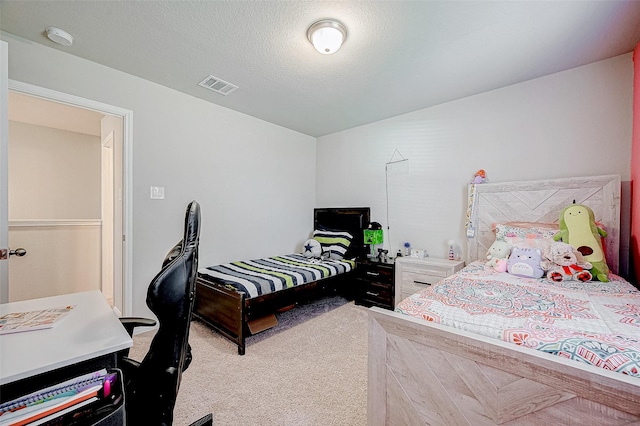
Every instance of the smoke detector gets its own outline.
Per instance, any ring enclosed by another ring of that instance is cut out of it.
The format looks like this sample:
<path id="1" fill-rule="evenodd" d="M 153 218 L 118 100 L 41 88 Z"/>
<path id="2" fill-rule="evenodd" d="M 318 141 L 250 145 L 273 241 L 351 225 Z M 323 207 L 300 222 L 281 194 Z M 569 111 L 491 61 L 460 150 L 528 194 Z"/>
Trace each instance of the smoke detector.
<path id="1" fill-rule="evenodd" d="M 67 46 L 71 46 L 74 40 L 73 36 L 67 32 L 61 29 L 54 27 L 47 27 L 45 30 L 48 38 L 54 42 L 61 45 Z"/>

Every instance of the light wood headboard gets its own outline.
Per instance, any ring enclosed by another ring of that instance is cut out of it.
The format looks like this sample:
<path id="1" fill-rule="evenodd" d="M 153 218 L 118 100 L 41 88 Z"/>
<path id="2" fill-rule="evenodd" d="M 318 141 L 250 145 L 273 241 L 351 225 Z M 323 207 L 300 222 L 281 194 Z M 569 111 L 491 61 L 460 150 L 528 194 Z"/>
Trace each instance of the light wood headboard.
<path id="1" fill-rule="evenodd" d="M 475 185 L 475 199 L 474 212 L 471 217 L 471 223 L 475 231 L 475 235 L 467 239 L 467 263 L 480 259 L 485 259 L 486 251 L 495 239 L 491 224 L 514 221 L 527 222 L 558 223 L 560 212 L 566 207 L 574 202 L 589 206 L 594 212 L 596 221 L 602 223 L 608 234 L 605 240 L 607 262 L 612 272 L 618 274 L 620 235 L 620 175 L 607 175 L 601 176 L 568 178 L 545 180 L 498 183 L 486 183 Z"/>

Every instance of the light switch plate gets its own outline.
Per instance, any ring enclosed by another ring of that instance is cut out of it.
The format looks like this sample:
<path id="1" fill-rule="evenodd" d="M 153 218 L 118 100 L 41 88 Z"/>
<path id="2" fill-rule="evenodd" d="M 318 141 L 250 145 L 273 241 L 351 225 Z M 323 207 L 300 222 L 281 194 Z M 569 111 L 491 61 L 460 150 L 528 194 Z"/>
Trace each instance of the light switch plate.
<path id="1" fill-rule="evenodd" d="M 150 198 L 153 199 L 163 199 L 165 198 L 164 193 L 165 195 L 165 188 L 161 186 L 150 186 Z"/>

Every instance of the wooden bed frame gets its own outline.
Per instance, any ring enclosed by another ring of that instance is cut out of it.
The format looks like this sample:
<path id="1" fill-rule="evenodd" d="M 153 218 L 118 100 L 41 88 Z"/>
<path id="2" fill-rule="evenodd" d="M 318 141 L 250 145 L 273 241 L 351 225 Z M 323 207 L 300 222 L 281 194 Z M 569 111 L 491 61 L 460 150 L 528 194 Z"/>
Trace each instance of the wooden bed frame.
<path id="1" fill-rule="evenodd" d="M 369 310 L 368 401 L 368 425 L 396 424 L 479 425 L 549 424 L 606 425 L 640 424 L 640 379 L 530 349 L 377 308 Z M 597 221 L 603 223 L 609 233 L 607 240 L 607 258 L 614 273 L 618 267 L 619 238 L 620 176 L 598 176 L 594 177 L 477 185 L 476 190 L 476 210 L 471 220 L 477 232 L 468 242 L 468 262 L 482 258 L 491 242 L 491 223 L 504 221 L 557 222 L 560 211 L 574 200 L 593 208 Z"/>
<path id="2" fill-rule="evenodd" d="M 238 353 L 243 356 L 246 351 L 246 337 L 251 335 L 249 325 L 254 321 L 272 315 L 278 310 L 298 304 L 303 304 L 326 294 L 337 291 L 351 299 L 350 277 L 351 272 L 248 299 L 244 293 L 216 284 L 199 276 L 196 281 L 196 296 L 194 308 L 194 317 L 210 326 L 238 346 Z M 354 237 L 348 252 L 348 257 L 365 258 L 367 253 L 367 246 L 364 245 L 363 232 L 370 222 L 370 210 L 367 206 L 359 208 L 314 208 L 314 229 L 322 227 L 349 231 Z"/>

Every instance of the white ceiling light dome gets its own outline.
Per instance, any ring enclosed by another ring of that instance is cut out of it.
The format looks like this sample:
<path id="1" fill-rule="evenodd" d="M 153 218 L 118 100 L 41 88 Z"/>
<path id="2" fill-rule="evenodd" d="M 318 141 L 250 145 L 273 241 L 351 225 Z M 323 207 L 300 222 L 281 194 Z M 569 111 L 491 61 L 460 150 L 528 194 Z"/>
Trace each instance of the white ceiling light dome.
<path id="1" fill-rule="evenodd" d="M 346 27 L 339 21 L 332 19 L 323 19 L 312 24 L 307 31 L 307 37 L 314 46 L 317 51 L 323 54 L 332 54 L 339 50 L 342 44 L 346 40 L 347 34 Z"/>
<path id="2" fill-rule="evenodd" d="M 48 38 L 54 42 L 66 46 L 71 46 L 74 40 L 73 36 L 67 32 L 61 29 L 54 27 L 47 27 L 45 30 Z"/>

